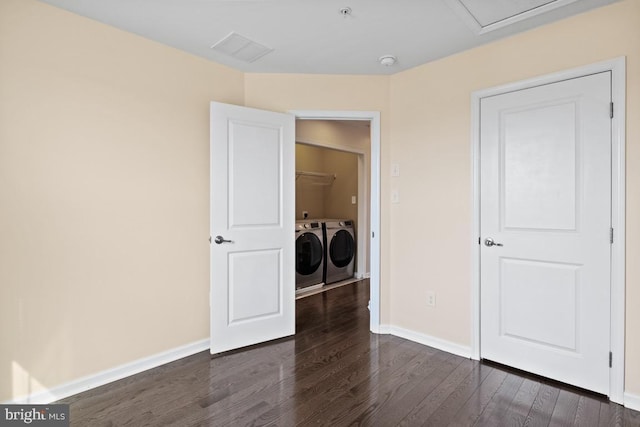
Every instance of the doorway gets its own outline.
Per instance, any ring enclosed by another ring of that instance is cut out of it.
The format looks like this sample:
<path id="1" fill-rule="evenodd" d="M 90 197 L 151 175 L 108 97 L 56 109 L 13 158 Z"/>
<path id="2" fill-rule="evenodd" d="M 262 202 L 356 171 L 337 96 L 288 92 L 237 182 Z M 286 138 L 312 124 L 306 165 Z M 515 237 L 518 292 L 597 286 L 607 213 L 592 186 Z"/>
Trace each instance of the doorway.
<path id="1" fill-rule="evenodd" d="M 369 225 L 370 197 L 370 174 L 367 166 L 370 162 L 370 123 L 366 121 L 354 121 L 298 120 L 296 126 L 296 220 L 326 218 L 332 218 L 352 220 L 356 233 L 356 254 L 354 274 L 355 279 L 369 278 L 369 261 L 370 229 Z"/>
<path id="2" fill-rule="evenodd" d="M 296 116 L 296 124 L 302 131 L 296 131 L 297 136 L 296 141 L 300 143 L 317 147 L 321 147 L 354 153 L 358 155 L 358 172 L 357 217 L 358 226 L 357 245 L 359 249 L 366 256 L 359 256 L 356 271 L 361 278 L 369 276 L 370 290 L 370 299 L 369 303 L 370 317 L 370 330 L 375 333 L 380 332 L 380 245 L 379 241 L 380 219 L 380 113 L 365 111 L 319 111 L 297 110 L 290 112 Z M 362 143 L 340 144 L 330 137 L 316 139 L 309 133 L 304 134 L 303 128 L 313 126 L 313 122 L 318 121 L 346 126 L 363 127 L 368 127 L 368 148 Z"/>
<path id="3" fill-rule="evenodd" d="M 380 286 L 379 279 L 380 257 L 379 231 L 380 227 L 380 116 L 379 112 L 312 111 L 290 112 L 286 114 L 213 102 L 211 106 L 211 234 L 211 273 L 211 339 L 210 352 L 218 353 L 294 334 L 295 288 L 295 266 L 281 261 L 294 258 L 294 239 L 290 238 L 295 222 L 295 119 L 314 120 L 350 120 L 369 122 L 370 146 L 369 162 L 363 159 L 358 165 L 359 172 L 369 170 L 371 175 L 369 218 L 370 242 L 370 330 L 377 334 L 380 330 Z M 267 232 L 264 238 L 254 238 L 256 230 Z M 361 203 L 358 219 L 366 214 Z M 270 265 L 269 276 L 261 275 Z M 256 182 L 261 186 L 256 192 Z M 257 289 L 255 283 L 262 283 Z"/>

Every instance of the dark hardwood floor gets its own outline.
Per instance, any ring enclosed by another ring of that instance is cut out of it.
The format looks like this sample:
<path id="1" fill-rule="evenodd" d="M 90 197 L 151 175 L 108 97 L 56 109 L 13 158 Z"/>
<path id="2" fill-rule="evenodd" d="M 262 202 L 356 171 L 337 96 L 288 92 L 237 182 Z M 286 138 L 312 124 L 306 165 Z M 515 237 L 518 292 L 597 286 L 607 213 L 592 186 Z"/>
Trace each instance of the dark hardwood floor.
<path id="1" fill-rule="evenodd" d="M 242 426 L 246 425 L 413 426 L 640 426 L 640 414 L 587 393 L 504 368 L 459 357 L 396 337 L 369 333 L 368 280 L 297 300 L 297 334 L 293 337 L 215 358 L 204 352 L 69 398 L 71 426 Z"/>

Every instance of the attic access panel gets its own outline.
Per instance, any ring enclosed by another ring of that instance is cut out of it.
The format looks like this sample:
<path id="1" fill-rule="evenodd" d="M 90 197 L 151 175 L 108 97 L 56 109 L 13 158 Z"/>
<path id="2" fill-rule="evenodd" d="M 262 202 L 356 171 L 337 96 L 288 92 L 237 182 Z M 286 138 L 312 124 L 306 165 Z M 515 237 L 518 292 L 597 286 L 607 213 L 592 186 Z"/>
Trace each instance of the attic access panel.
<path id="1" fill-rule="evenodd" d="M 451 7 L 470 28 L 479 34 L 485 33 L 535 16 L 574 2 L 578 0 L 446 0 Z"/>

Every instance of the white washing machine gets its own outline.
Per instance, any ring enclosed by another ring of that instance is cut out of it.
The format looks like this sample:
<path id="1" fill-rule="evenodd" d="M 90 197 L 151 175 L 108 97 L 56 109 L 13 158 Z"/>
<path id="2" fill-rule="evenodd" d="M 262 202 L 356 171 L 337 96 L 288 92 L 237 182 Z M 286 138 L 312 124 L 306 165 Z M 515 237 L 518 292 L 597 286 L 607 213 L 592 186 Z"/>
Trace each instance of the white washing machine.
<path id="1" fill-rule="evenodd" d="M 295 234 L 295 244 L 296 258 L 295 262 L 296 276 L 296 289 L 300 289 L 324 283 L 324 257 L 325 259 L 323 227 L 321 222 L 312 220 L 296 221 Z"/>
<path id="2" fill-rule="evenodd" d="M 354 267 L 356 251 L 356 247 L 353 221 L 349 220 L 326 220 L 324 223 L 325 230 L 326 269 L 325 283 L 329 284 L 354 277 Z"/>

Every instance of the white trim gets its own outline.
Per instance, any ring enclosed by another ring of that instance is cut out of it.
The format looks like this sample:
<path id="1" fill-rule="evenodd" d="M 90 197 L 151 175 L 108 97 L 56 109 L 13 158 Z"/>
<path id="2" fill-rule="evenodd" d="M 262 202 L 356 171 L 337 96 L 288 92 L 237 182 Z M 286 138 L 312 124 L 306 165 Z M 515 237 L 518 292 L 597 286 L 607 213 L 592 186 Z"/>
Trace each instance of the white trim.
<path id="1" fill-rule="evenodd" d="M 624 401 L 625 331 L 625 310 L 626 302 L 625 298 L 626 256 L 626 65 L 625 56 L 609 62 L 612 73 L 612 99 L 614 103 L 614 117 L 612 121 L 612 226 L 614 230 L 614 242 L 612 246 L 611 273 L 611 348 L 613 355 L 613 364 L 610 380 L 610 398 L 613 402 L 620 403 Z"/>
<path id="2" fill-rule="evenodd" d="M 326 148 L 349 153 L 365 155 L 366 151 L 360 148 L 346 145 L 343 145 L 325 141 L 319 141 L 306 139 L 296 138 L 296 143 L 312 146 Z M 298 119 L 303 119 L 299 117 L 295 117 Z"/>
<path id="3" fill-rule="evenodd" d="M 633 410 L 640 411 L 640 395 L 637 395 L 629 393 L 624 393 L 624 405 L 625 407 Z"/>
<path id="4" fill-rule="evenodd" d="M 471 348 L 467 346 L 462 345 L 445 340 L 418 332 L 391 325 L 385 325 L 385 333 L 400 337 L 411 341 L 466 358 L 471 358 Z"/>
<path id="5" fill-rule="evenodd" d="M 464 5 L 460 0 L 445 0 L 445 2 L 471 30 L 478 34 L 483 34 L 514 24 L 523 20 L 531 18 L 548 12 L 554 9 L 573 3 L 578 0 L 557 0 L 524 12 L 518 13 L 514 15 L 483 26 L 478 22 L 476 18 Z"/>
<path id="6" fill-rule="evenodd" d="M 372 235 L 369 248 L 370 254 L 370 331 L 378 334 L 380 330 L 380 155 L 381 145 L 380 112 L 374 111 L 341 111 L 319 110 L 293 110 L 288 112 L 295 115 L 296 119 L 307 120 L 355 120 L 370 121 L 370 137 L 371 141 L 370 156 L 371 189 L 370 194 L 370 228 Z M 346 151 L 346 146 L 340 148 Z"/>
<path id="7" fill-rule="evenodd" d="M 480 242 L 480 150 L 480 96 L 475 92 L 472 93 L 471 110 L 471 163 L 472 172 L 471 176 L 472 184 L 472 218 L 471 222 L 472 226 L 471 245 L 471 307 L 472 311 L 471 316 L 471 357 L 476 360 L 480 360 Z"/>
<path id="8" fill-rule="evenodd" d="M 378 334 L 387 334 L 385 335 L 391 334 L 391 333 L 393 326 L 392 326 L 388 324 L 381 324 L 378 329 Z"/>
<path id="9" fill-rule="evenodd" d="M 613 354 L 613 365 L 611 369 L 609 393 L 610 400 L 617 403 L 622 403 L 624 399 L 625 289 L 625 176 L 626 80 L 626 57 L 620 57 L 614 59 L 513 83 L 474 92 L 471 96 L 472 130 L 471 128 L 473 219 L 472 242 L 472 278 L 471 282 L 472 308 L 472 337 L 471 354 L 474 359 L 480 359 L 480 276 L 479 272 L 480 252 L 478 241 L 480 234 L 480 117 L 480 102 L 482 98 L 602 72 L 612 71 L 612 97 L 615 112 L 612 121 L 612 226 L 616 230 L 614 242 L 612 246 L 611 275 L 611 340 L 610 347 Z"/>
<path id="10" fill-rule="evenodd" d="M 29 395 L 15 398 L 3 404 L 46 404 L 95 388 L 145 371 L 183 358 L 209 349 L 209 339 L 205 339 L 195 342 L 143 358 L 65 383 L 46 390 L 35 392 Z"/>

